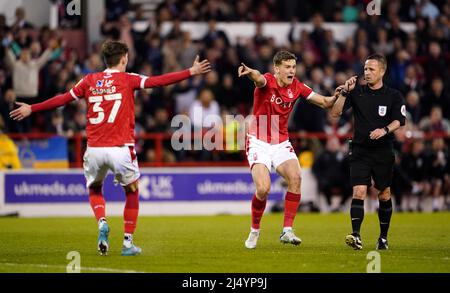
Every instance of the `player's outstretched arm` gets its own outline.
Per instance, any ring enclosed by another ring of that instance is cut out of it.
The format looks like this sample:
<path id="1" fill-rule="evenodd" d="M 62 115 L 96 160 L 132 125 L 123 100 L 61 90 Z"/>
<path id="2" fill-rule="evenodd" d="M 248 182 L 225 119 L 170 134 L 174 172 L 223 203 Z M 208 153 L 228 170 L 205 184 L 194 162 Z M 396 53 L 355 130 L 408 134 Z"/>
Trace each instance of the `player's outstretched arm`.
<path id="1" fill-rule="evenodd" d="M 309 102 L 314 104 L 325 109 L 328 109 L 332 107 L 336 101 L 340 93 L 344 86 L 342 85 L 336 88 L 333 96 L 323 96 L 319 94 L 315 93 L 308 99 Z"/>
<path id="2" fill-rule="evenodd" d="M 257 70 L 251 68 L 247 66 L 243 63 L 240 64 L 242 64 L 238 69 L 238 77 L 245 76 L 246 76 L 251 80 L 254 82 L 256 87 L 264 87 L 266 83 L 266 80 L 264 76 Z"/>
<path id="3" fill-rule="evenodd" d="M 352 91 L 355 87 L 357 80 L 357 76 L 353 76 L 346 81 L 342 89 L 342 90 L 339 91 L 339 95 L 334 103 L 331 108 L 330 113 L 333 118 L 339 118 L 342 114 L 342 113 L 346 98 L 350 91 Z"/>
<path id="4" fill-rule="evenodd" d="M 15 109 L 14 110 L 10 112 L 10 117 L 14 120 L 20 121 L 27 117 L 31 115 L 32 112 L 31 107 L 30 105 L 25 103 L 19 102 L 15 102 L 15 104 L 19 105 L 19 108 Z"/>
<path id="5" fill-rule="evenodd" d="M 14 120 L 20 121 L 30 116 L 33 112 L 37 112 L 47 110 L 53 109 L 64 105 L 74 100 L 73 96 L 68 91 L 64 94 L 58 95 L 41 103 L 30 105 L 25 103 L 17 102 L 16 103 L 20 107 L 10 112 L 10 117 Z"/>
<path id="6" fill-rule="evenodd" d="M 198 55 L 197 55 L 192 66 L 192 67 L 189 68 L 189 71 L 192 76 L 197 75 L 204 74 L 210 71 L 211 70 L 211 66 L 208 60 L 206 59 L 202 61 L 201 62 Z"/>
<path id="7" fill-rule="evenodd" d="M 192 66 L 188 69 L 176 72 L 169 73 L 157 76 L 147 77 L 143 79 L 140 85 L 141 88 L 150 88 L 170 85 L 177 82 L 190 78 L 191 76 L 208 73 L 211 69 L 211 66 L 208 60 L 206 59 L 202 61 L 199 60 L 199 56 L 197 55 Z"/>

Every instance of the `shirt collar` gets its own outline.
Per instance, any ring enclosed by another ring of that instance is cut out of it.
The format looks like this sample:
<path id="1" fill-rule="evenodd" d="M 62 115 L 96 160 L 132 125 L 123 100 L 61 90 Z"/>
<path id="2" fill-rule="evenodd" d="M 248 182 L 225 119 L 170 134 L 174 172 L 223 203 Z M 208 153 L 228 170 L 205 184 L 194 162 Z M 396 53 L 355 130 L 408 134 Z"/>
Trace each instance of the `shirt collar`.
<path id="1" fill-rule="evenodd" d="M 107 73 L 112 73 L 121 72 L 119 70 L 115 69 L 105 69 L 104 72 Z"/>

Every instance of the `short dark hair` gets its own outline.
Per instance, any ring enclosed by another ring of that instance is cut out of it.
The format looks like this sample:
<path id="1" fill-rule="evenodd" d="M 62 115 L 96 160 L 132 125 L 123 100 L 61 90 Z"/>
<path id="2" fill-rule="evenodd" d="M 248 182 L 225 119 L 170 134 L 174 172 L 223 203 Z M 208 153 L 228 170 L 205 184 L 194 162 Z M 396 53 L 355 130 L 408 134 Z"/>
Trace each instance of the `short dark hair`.
<path id="1" fill-rule="evenodd" d="M 368 56 L 366 60 L 377 60 L 382 66 L 386 71 L 387 67 L 387 61 L 384 55 L 377 53 Z"/>
<path id="2" fill-rule="evenodd" d="M 273 60 L 274 65 L 281 65 L 282 63 L 282 61 L 289 60 L 297 60 L 297 57 L 293 53 L 286 51 L 279 51 L 274 55 Z"/>
<path id="3" fill-rule="evenodd" d="M 121 42 L 115 41 L 106 41 L 102 46 L 102 53 L 104 61 L 107 67 L 111 67 L 115 66 L 119 64 L 121 58 L 128 53 L 128 49 L 127 45 Z"/>

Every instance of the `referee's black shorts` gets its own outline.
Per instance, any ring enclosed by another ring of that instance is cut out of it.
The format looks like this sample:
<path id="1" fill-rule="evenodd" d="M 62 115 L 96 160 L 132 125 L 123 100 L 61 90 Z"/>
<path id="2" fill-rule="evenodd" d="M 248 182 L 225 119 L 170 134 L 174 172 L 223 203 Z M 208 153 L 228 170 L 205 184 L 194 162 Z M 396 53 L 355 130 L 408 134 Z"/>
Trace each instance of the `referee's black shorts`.
<path id="1" fill-rule="evenodd" d="M 391 146 L 379 148 L 368 148 L 358 145 L 353 145 L 349 154 L 351 186 L 362 185 L 372 186 L 372 177 L 373 179 L 375 188 L 381 191 L 390 186 L 392 180 L 393 168 L 395 160 L 395 155 L 392 147 Z"/>

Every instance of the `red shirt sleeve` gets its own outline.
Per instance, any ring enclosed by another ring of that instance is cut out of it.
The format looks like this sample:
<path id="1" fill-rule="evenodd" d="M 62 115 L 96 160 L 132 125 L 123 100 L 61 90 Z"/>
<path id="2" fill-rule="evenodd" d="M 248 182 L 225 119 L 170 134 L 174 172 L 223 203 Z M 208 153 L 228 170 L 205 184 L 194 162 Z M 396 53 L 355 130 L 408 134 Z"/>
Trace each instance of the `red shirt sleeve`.
<path id="1" fill-rule="evenodd" d="M 144 85 L 143 87 L 141 85 L 141 88 L 147 88 L 157 87 L 169 85 L 183 80 L 188 78 L 191 77 L 190 71 L 188 69 L 180 71 L 157 76 L 147 77 L 140 83 Z"/>
<path id="2" fill-rule="evenodd" d="M 69 92 L 73 98 L 77 100 L 84 97 L 86 92 L 87 92 L 88 86 L 88 81 L 87 83 L 88 76 L 86 76 L 78 82 Z"/>
<path id="3" fill-rule="evenodd" d="M 70 92 L 66 92 L 66 93 L 59 95 L 56 96 L 43 102 L 31 105 L 31 108 L 32 112 L 37 112 L 56 108 L 64 105 L 74 100 L 74 98 Z"/>
<path id="4" fill-rule="evenodd" d="M 144 84 L 143 83 L 147 78 L 146 76 L 137 74 L 135 73 L 127 73 L 127 81 L 132 89 L 134 90 L 138 89 L 143 88 Z"/>
<path id="5" fill-rule="evenodd" d="M 305 99 L 308 98 L 313 91 L 310 87 L 297 80 L 297 93 L 300 97 Z"/>

